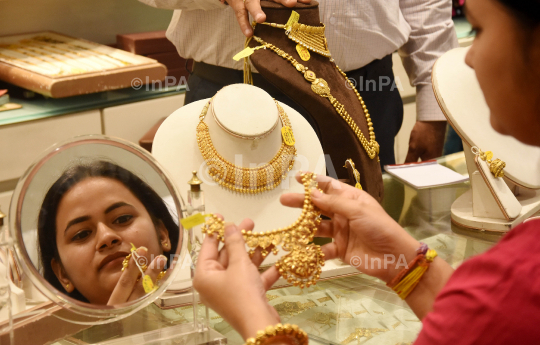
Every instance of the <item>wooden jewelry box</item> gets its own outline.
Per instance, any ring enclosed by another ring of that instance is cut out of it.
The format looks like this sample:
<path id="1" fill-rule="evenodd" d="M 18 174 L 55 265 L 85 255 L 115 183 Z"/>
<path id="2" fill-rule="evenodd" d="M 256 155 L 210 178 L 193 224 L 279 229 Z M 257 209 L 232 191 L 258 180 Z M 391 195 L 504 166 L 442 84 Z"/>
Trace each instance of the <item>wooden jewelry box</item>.
<path id="1" fill-rule="evenodd" d="M 103 45 L 53 32 L 47 31 L 34 33 L 0 37 L 0 79 L 10 83 L 53 98 L 58 98 L 124 88 L 133 87 L 137 89 L 148 83 L 164 80 L 167 73 L 167 68 L 155 60 Z"/>

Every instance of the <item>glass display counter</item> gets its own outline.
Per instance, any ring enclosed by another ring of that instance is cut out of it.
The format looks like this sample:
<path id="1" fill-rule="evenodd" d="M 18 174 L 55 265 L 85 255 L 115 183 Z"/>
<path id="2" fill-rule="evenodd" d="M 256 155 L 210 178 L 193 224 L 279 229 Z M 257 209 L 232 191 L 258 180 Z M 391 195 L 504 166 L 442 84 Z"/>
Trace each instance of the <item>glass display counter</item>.
<path id="1" fill-rule="evenodd" d="M 312 344 L 354 344 L 401 345 L 413 343 L 422 327 L 421 322 L 401 299 L 380 280 L 361 274 L 319 281 L 315 286 L 302 290 L 293 286 L 270 290 L 267 295 L 269 301 L 280 314 L 282 322 L 297 324 L 308 333 Z M 470 187 L 468 182 L 444 187 L 416 190 L 384 174 L 385 200 L 383 205 L 390 215 L 412 235 L 437 250 L 440 256 L 455 268 L 469 257 L 482 253 L 491 247 L 498 238 L 476 238 L 452 226 L 450 220 L 450 207 L 453 201 Z M 128 318 L 111 324 L 91 327 L 55 343 L 55 345 L 78 344 L 121 344 L 114 340 L 134 333 L 142 334 L 140 343 L 153 343 L 150 338 L 144 338 L 144 331 L 149 334 L 166 326 L 169 333 L 193 321 L 192 305 L 169 309 L 161 309 L 153 305 Z M 240 335 L 217 314 L 210 310 L 209 326 L 227 338 L 226 343 L 233 345 L 239 345 L 244 343 Z M 438 159 L 438 162 L 460 173 L 467 173 L 463 152 Z M 171 333 L 171 339 L 159 344 L 188 344 L 189 340 L 175 339 Z M 225 344 L 225 339 L 215 338 L 209 333 L 207 343 Z M 199 305 L 200 313 L 204 313 L 203 306 Z"/>

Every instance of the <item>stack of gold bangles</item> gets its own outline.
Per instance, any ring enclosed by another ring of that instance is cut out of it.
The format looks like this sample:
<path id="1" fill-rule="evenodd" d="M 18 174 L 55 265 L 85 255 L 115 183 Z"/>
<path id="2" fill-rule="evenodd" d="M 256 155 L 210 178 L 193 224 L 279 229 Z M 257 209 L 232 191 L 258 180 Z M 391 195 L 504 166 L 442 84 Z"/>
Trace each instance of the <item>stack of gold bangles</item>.
<path id="1" fill-rule="evenodd" d="M 309 339 L 307 334 L 296 325 L 287 324 L 283 325 L 280 323 L 274 326 L 270 326 L 266 327 L 264 331 L 258 331 L 256 337 L 247 339 L 245 345 L 262 345 L 268 340 L 274 337 L 282 336 L 286 336 L 291 338 L 298 345 L 307 345 Z"/>

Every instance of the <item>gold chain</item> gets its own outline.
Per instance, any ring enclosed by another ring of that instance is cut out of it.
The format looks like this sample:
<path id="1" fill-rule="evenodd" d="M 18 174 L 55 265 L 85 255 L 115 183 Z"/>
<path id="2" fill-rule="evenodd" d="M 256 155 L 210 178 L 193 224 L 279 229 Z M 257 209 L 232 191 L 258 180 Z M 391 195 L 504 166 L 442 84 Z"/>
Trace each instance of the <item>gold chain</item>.
<path id="1" fill-rule="evenodd" d="M 306 80 L 312 84 L 311 87 L 312 91 L 322 97 L 328 98 L 331 104 L 333 105 L 337 112 L 345 121 L 353 131 L 371 159 L 375 158 L 379 152 L 379 146 L 375 139 L 373 124 L 366 106 L 361 96 L 343 71 L 336 65 L 334 66 L 347 81 L 350 87 L 355 93 L 361 105 L 366 118 L 369 132 L 369 141 L 365 136 L 349 114 L 345 109 L 344 105 L 339 102 L 336 98 L 332 96 L 327 82 L 321 78 L 317 78 L 316 74 L 301 64 L 289 54 L 273 45 L 256 36 L 252 36 L 256 41 L 275 52 L 279 56 L 287 60 L 303 75 Z"/>
<path id="2" fill-rule="evenodd" d="M 292 169 L 295 161 L 296 149 L 294 145 L 287 145 L 283 139 L 280 148 L 275 156 L 267 163 L 255 168 L 249 168 L 239 167 L 228 161 L 216 151 L 210 136 L 208 125 L 203 121 L 206 115 L 211 102 L 210 100 L 203 109 L 199 117 L 200 121 L 196 130 L 198 147 L 205 161 L 209 168 L 209 173 L 216 182 L 227 189 L 237 192 L 249 194 L 254 194 L 259 193 L 276 188 L 286 177 L 288 172 Z M 275 101 L 283 127 L 291 127 L 288 117 L 280 105 Z"/>
<path id="3" fill-rule="evenodd" d="M 297 22 L 292 24 L 290 28 L 282 24 L 263 22 L 262 24 L 271 26 L 277 28 L 286 29 L 286 34 L 291 40 L 312 51 L 319 54 L 330 58 L 331 54 L 328 48 L 327 41 L 325 35 L 325 27 L 323 23 L 322 26 L 312 26 L 301 24 Z"/>
<path id="4" fill-rule="evenodd" d="M 312 204 L 311 193 L 312 188 L 318 188 L 315 173 L 304 173 L 301 175 L 304 188 L 304 203 L 301 215 L 293 224 L 287 227 L 260 233 L 242 230 L 243 237 L 250 249 L 248 254 L 253 255 L 256 248 L 260 247 L 262 256 L 266 257 L 270 251 L 275 255 L 278 251 L 277 246 L 290 253 L 280 258 L 276 264 L 279 274 L 290 283 L 301 288 L 308 287 L 317 282 L 324 265 L 324 255 L 318 245 L 310 244 L 320 223 L 320 211 Z M 201 231 L 211 236 L 215 234 L 218 240 L 224 241 L 224 222 L 215 215 L 210 215 Z"/>

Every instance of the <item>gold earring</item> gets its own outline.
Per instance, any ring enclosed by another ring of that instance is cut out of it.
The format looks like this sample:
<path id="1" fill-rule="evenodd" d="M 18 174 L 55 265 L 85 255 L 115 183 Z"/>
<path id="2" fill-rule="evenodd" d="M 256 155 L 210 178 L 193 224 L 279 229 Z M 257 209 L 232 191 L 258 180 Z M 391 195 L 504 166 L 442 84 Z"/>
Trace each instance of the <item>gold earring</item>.
<path id="1" fill-rule="evenodd" d="M 69 289 L 70 285 L 68 282 L 65 286 L 66 290 Z"/>
<path id="2" fill-rule="evenodd" d="M 475 146 L 470 149 L 474 154 L 479 156 L 479 158 L 489 164 L 489 168 L 491 173 L 497 178 L 504 177 L 504 173 L 503 169 L 505 168 L 506 164 L 505 162 L 499 159 L 492 160 L 494 154 L 490 151 L 483 152 L 482 150 Z"/>
<path id="3" fill-rule="evenodd" d="M 363 189 L 360 183 L 360 172 L 356 169 L 355 164 L 350 158 L 346 160 L 344 167 L 347 168 L 347 164 L 349 164 L 351 166 L 355 180 L 355 188 L 362 190 Z"/>

